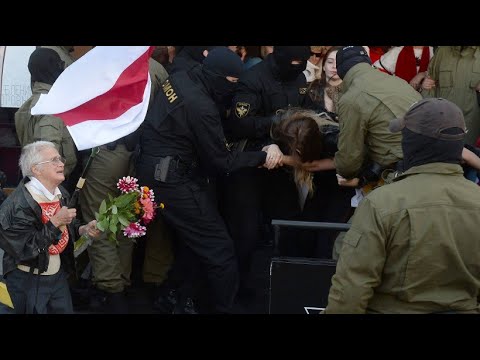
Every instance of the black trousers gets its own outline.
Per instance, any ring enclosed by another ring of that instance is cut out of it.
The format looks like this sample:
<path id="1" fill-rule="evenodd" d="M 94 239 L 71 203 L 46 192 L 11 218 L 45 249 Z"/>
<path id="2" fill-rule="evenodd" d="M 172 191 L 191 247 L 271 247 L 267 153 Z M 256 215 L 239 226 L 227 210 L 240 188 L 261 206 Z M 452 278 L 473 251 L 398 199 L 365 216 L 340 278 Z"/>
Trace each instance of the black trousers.
<path id="1" fill-rule="evenodd" d="M 354 188 L 346 187 L 342 187 L 338 185 L 335 170 L 316 172 L 314 175 L 314 192 L 312 196 L 307 198 L 300 220 L 305 221 L 325 222 L 346 223 L 353 212 L 351 206 L 351 199 L 355 192 Z M 284 252 L 292 256 L 319 258 L 326 258 L 330 260 L 334 242 L 339 232 L 335 230 L 301 230 L 301 238 L 293 244 L 285 243 L 280 245 Z"/>
<path id="2" fill-rule="evenodd" d="M 207 275 L 208 285 L 211 292 L 210 297 L 213 303 L 213 311 L 222 313 L 229 312 L 234 300 L 238 287 L 239 275 L 233 242 L 219 213 L 209 190 L 209 184 L 204 180 L 195 181 L 183 179 L 183 181 L 171 183 L 160 183 L 154 189 L 156 196 L 156 200 L 164 203 L 165 207 L 162 211 L 164 218 L 173 228 L 178 238 L 199 260 Z"/>
<path id="3" fill-rule="evenodd" d="M 262 216 L 260 204 L 259 178 L 256 169 L 244 169 L 222 178 L 219 184 L 219 198 L 220 210 L 234 243 L 239 268 L 240 278 L 240 287 L 245 287 L 249 278 L 253 254 L 261 239 Z"/>
<path id="4" fill-rule="evenodd" d="M 272 219 L 294 220 L 300 216 L 300 209 L 296 187 L 291 174 L 282 169 L 271 170 L 255 168 L 246 168 L 238 171 L 223 179 L 223 190 L 220 198 L 221 211 L 234 242 L 239 265 L 241 286 L 247 286 L 249 279 L 253 255 L 258 245 L 266 242 L 262 237 L 266 234 L 265 227 L 268 227 Z M 283 239 L 294 239 L 296 235 L 295 231 L 285 231 L 282 235 Z"/>

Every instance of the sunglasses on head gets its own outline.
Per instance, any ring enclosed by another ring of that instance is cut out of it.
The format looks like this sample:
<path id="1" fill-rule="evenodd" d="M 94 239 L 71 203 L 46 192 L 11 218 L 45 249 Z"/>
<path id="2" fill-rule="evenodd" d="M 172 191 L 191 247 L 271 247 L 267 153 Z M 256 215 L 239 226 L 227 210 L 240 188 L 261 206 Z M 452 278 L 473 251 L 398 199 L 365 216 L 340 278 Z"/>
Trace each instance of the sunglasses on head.
<path id="1" fill-rule="evenodd" d="M 310 55 L 312 56 L 321 57 L 322 55 L 322 53 L 312 52 L 311 50 Z"/>

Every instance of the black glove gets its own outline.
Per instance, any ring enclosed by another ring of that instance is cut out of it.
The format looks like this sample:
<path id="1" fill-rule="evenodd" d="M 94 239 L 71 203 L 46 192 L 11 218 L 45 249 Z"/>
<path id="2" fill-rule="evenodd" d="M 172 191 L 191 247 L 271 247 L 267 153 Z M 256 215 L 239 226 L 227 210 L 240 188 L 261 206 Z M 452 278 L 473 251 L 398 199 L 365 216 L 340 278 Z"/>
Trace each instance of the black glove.
<path id="1" fill-rule="evenodd" d="M 377 182 L 380 178 L 383 168 L 381 165 L 375 162 L 371 162 L 361 173 L 359 176 L 359 182 L 358 187 L 362 187 L 369 183 L 373 182 Z"/>

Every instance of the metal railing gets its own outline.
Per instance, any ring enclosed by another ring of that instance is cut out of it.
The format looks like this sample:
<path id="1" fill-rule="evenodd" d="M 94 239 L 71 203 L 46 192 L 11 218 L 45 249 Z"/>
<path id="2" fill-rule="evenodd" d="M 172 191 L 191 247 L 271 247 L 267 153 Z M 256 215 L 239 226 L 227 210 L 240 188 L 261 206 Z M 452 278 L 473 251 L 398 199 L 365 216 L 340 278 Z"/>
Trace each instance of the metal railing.
<path id="1" fill-rule="evenodd" d="M 279 255 L 279 243 L 280 231 L 281 227 L 285 227 L 302 229 L 321 230 L 333 230 L 348 231 L 352 225 L 348 223 L 315 222 L 299 221 L 295 221 L 274 219 L 271 223 L 273 227 L 274 231 L 274 255 Z"/>

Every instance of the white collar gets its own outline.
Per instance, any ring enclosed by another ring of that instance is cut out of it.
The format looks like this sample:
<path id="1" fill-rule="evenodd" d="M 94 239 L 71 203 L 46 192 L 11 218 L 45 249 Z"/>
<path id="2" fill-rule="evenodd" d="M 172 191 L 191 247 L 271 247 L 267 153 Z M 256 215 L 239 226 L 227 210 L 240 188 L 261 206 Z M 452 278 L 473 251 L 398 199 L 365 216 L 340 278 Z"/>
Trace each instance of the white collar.
<path id="1" fill-rule="evenodd" d="M 45 197 L 50 201 L 52 201 L 56 198 L 60 199 L 62 196 L 60 189 L 56 187 L 53 194 L 47 189 L 46 188 L 39 180 L 32 176 L 29 176 L 29 177 L 31 181 L 26 185 L 30 185 L 29 188 L 39 195 L 43 195 Z"/>

